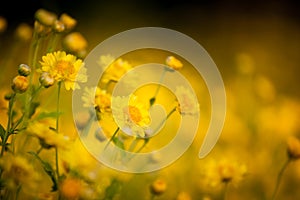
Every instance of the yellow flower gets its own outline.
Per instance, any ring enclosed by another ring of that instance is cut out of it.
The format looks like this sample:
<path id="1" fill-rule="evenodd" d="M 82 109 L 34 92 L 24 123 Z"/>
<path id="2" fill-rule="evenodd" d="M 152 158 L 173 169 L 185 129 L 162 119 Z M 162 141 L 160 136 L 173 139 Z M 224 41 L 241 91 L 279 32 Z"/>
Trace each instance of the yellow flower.
<path id="1" fill-rule="evenodd" d="M 20 75 L 17 76 L 13 79 L 12 86 L 11 86 L 13 90 L 17 93 L 23 93 L 28 89 L 29 85 L 29 83 L 26 77 L 22 76 L 18 76 Z"/>
<path id="2" fill-rule="evenodd" d="M 69 200 L 72 200 L 79 199 L 81 191 L 82 185 L 82 183 L 80 179 L 71 177 L 68 177 L 61 183 L 60 190 L 63 197 Z"/>
<path id="3" fill-rule="evenodd" d="M 87 40 L 84 37 L 81 33 L 77 32 L 72 32 L 65 36 L 65 37 L 63 40 L 63 45 L 66 50 L 77 55 L 81 57 L 84 57 L 86 53 L 86 51 L 88 44 Z"/>
<path id="4" fill-rule="evenodd" d="M 17 38 L 22 41 L 26 42 L 31 40 L 33 31 L 31 26 L 25 23 L 21 23 L 21 25 L 20 23 L 16 29 L 15 34 L 16 38 Z"/>
<path id="5" fill-rule="evenodd" d="M 126 61 L 121 58 L 119 58 L 114 62 L 107 68 L 103 75 L 102 80 L 103 83 L 109 83 L 107 82 L 112 81 L 116 82 L 127 72 L 132 69 L 132 65 L 130 64 Z M 106 67 L 105 65 L 104 67 Z"/>
<path id="6" fill-rule="evenodd" d="M 38 138 L 42 147 L 46 149 L 48 149 L 54 147 L 60 148 L 63 149 L 67 149 L 70 144 L 69 138 L 65 136 L 60 133 L 57 133 L 53 130 L 49 128 L 49 124 L 48 123 L 40 122 L 36 122 L 28 125 L 27 130 L 27 132 L 28 134 Z"/>
<path id="7" fill-rule="evenodd" d="M 76 26 L 77 22 L 76 20 L 67 14 L 65 13 L 64 13 L 60 16 L 59 20 L 64 24 L 66 30 L 70 30 L 74 28 Z"/>
<path id="8" fill-rule="evenodd" d="M 22 185 L 22 189 L 26 189 L 26 191 L 32 190 L 36 188 L 38 186 L 37 184 L 40 178 L 40 176 L 36 171 L 36 170 L 29 162 L 26 158 L 19 155 L 6 154 L 1 158 L 0 159 L 0 166 L 3 171 L 2 177 L 4 181 L 7 185 L 7 187 L 12 189 Z"/>
<path id="9" fill-rule="evenodd" d="M 6 30 L 7 26 L 7 21 L 4 17 L 0 16 L 0 33 L 4 32 Z"/>
<path id="10" fill-rule="evenodd" d="M 139 100 L 137 96 L 133 95 L 126 97 L 122 97 L 118 96 L 116 97 L 112 97 L 112 111 L 118 125 L 122 130 L 131 135 L 144 137 L 149 124 L 150 124 L 149 108 L 147 104 Z"/>
<path id="11" fill-rule="evenodd" d="M 177 197 L 176 200 L 191 200 L 191 196 L 187 193 L 185 192 L 180 192 Z"/>
<path id="12" fill-rule="evenodd" d="M 160 195 L 164 193 L 166 191 L 167 187 L 167 186 L 166 182 L 162 179 L 156 179 L 150 186 L 150 190 L 152 194 L 156 195 Z"/>
<path id="13" fill-rule="evenodd" d="M 58 51 L 53 53 L 48 53 L 47 55 L 42 57 L 42 61 L 40 61 L 41 67 L 41 68 L 37 71 L 41 73 L 44 72 L 48 72 L 50 76 L 54 78 L 57 81 L 63 81 L 67 90 L 73 89 L 72 90 L 81 88 L 80 87 L 78 83 L 78 82 L 82 82 L 82 83 L 87 81 L 86 69 L 84 66 L 84 64 L 81 59 L 77 59 L 74 55 L 70 54 L 66 54 L 66 52 L 62 51 Z"/>
<path id="14" fill-rule="evenodd" d="M 35 13 L 35 18 L 42 24 L 46 26 L 52 26 L 57 19 L 57 15 L 47 10 L 40 8 L 42 9 L 38 9 Z"/>
<path id="15" fill-rule="evenodd" d="M 227 159 L 223 159 L 218 162 L 212 161 L 208 163 L 206 173 L 205 171 L 206 180 L 210 186 L 215 187 L 223 183 L 228 183 L 230 182 L 236 185 L 243 179 L 247 172 L 247 168 L 245 164 L 241 164 L 235 161 Z"/>
<path id="16" fill-rule="evenodd" d="M 86 87 L 82 97 L 82 101 L 84 102 L 84 107 L 93 107 L 97 109 L 99 111 L 103 113 L 104 112 L 110 112 L 111 110 L 111 95 L 104 90 L 100 89 L 99 87 L 93 88 L 88 88 Z M 93 96 L 93 95 L 95 91 L 95 96 Z"/>
<path id="17" fill-rule="evenodd" d="M 195 115 L 199 114 L 199 106 L 197 98 L 189 89 L 182 86 L 176 87 L 175 94 L 178 100 L 178 106 L 177 108 L 180 114 L 181 113 L 183 115 Z"/>
<path id="18" fill-rule="evenodd" d="M 166 62 L 167 66 L 168 66 L 174 70 L 178 70 L 182 68 L 183 66 L 183 65 L 180 60 L 179 60 L 173 56 L 168 56 L 166 60 Z"/>
<path id="19" fill-rule="evenodd" d="M 290 159 L 295 159 L 295 160 L 300 158 L 300 142 L 298 138 L 291 136 L 290 136 L 287 141 L 287 152 Z"/>

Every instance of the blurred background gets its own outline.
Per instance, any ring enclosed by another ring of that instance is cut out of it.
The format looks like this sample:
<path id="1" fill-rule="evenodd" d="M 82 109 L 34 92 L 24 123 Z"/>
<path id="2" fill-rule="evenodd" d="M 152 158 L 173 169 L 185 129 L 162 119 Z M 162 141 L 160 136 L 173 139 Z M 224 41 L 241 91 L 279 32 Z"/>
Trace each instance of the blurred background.
<path id="1" fill-rule="evenodd" d="M 92 50 L 98 44 L 109 37 L 120 32 L 133 28 L 148 26 L 155 26 L 173 29 L 181 32 L 194 39 L 205 48 L 217 65 L 223 78 L 227 95 L 227 114 L 224 129 L 220 139 L 216 147 L 207 159 L 191 161 L 190 155 L 195 156 L 198 151 L 203 135 L 196 140 L 195 145 L 190 148 L 190 154 L 184 156 L 174 165 L 159 172 L 168 182 L 170 190 L 160 199 L 174 199 L 178 191 L 187 191 L 195 199 L 203 199 L 207 196 L 212 199 L 217 199 L 219 190 L 206 190 L 204 183 L 205 177 L 211 173 L 206 171 L 210 159 L 219 160 L 226 158 L 229 163 L 232 159 L 247 165 L 248 175 L 238 189 L 232 186 L 227 199 L 270 199 L 276 181 L 276 177 L 286 158 L 286 145 L 285 141 L 288 136 L 300 136 L 300 92 L 299 88 L 300 38 L 300 3 L 296 0 L 255 0 L 251 1 L 233 0 L 158 0 L 148 1 L 130 0 L 126 1 L 56 0 L 52 1 L 44 0 L 30 0 L 21 2 L 13 1 L 1 2 L 0 15 L 5 17 L 8 23 L 6 32 L 1 35 L 0 63 L 7 58 L 11 35 L 19 23 L 25 22 L 33 25 L 35 11 L 41 7 L 59 15 L 64 12 L 77 19 L 78 23 L 76 30 L 82 33 L 88 41 L 88 51 Z M 287 199 L 294 200 L 300 198 L 300 166 L 298 162 L 287 171 L 283 180 L 278 199 Z M 137 175 L 124 187 L 129 191 L 136 191 L 135 196 L 130 192 L 122 191 L 123 199 L 132 199 L 146 194 L 138 187 L 153 179 L 145 175 Z M 3 85 L 15 75 L 15 69 L 2 69 L 9 74 L 0 80 Z M 22 56 L 22 52 L 12 59 L 21 60 L 27 57 L 27 52 Z M 204 133 L 208 123 L 204 120 L 204 130 L 199 131 Z M 200 116 L 210 116 L 207 112 Z M 150 177 L 159 174 L 154 172 Z M 203 97 L 207 100 L 207 94 Z"/>

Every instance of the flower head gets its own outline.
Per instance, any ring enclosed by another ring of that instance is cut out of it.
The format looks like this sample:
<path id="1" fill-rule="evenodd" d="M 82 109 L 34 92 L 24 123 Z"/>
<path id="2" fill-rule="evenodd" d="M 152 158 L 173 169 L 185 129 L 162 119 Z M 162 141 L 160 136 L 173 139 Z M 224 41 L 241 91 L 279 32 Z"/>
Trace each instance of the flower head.
<path id="1" fill-rule="evenodd" d="M 42 61 L 40 61 L 41 67 L 38 71 L 41 73 L 46 72 L 57 81 L 61 81 L 65 83 L 65 88 L 68 90 L 72 89 L 72 90 L 81 88 L 80 87 L 78 83 L 78 82 L 82 82 L 82 83 L 87 81 L 86 69 L 84 66 L 84 64 L 81 59 L 77 59 L 74 55 L 70 54 L 66 54 L 66 52 L 62 51 L 58 51 L 53 53 L 48 53 L 47 55 L 42 57 Z"/>
<path id="2" fill-rule="evenodd" d="M 64 13 L 60 16 L 59 20 L 63 23 L 66 30 L 70 30 L 74 28 L 76 26 L 77 22 L 76 20 L 69 15 L 65 13 Z"/>
<path id="3" fill-rule="evenodd" d="M 84 90 L 83 97 L 82 95 L 82 100 L 84 103 L 83 107 L 91 107 L 96 108 L 96 110 L 102 113 L 105 112 L 110 112 L 111 110 L 111 95 L 104 90 L 103 90 L 98 87 L 94 88 L 90 88 L 86 87 Z M 95 93 L 95 97 L 94 95 Z"/>
<path id="4" fill-rule="evenodd" d="M 52 26 L 57 19 L 57 15 L 56 14 L 49 11 L 41 8 L 42 9 L 38 9 L 35 13 L 35 16 L 36 20 L 40 22 L 42 24 L 46 26 Z"/>
<path id="5" fill-rule="evenodd" d="M 81 57 L 84 57 L 86 53 L 86 48 L 87 50 L 88 43 L 84 36 L 81 33 L 77 32 L 72 32 L 65 36 L 65 37 L 63 40 L 63 45 L 66 50 L 77 55 Z"/>
<path id="6" fill-rule="evenodd" d="M 26 77 L 18 75 L 18 76 L 15 77 L 12 82 L 12 86 L 11 86 L 13 90 L 17 93 L 23 93 L 28 89 L 29 85 L 29 83 Z"/>
<path id="7" fill-rule="evenodd" d="M 228 183 L 230 182 L 236 185 L 237 183 L 241 181 L 246 174 L 247 172 L 247 168 L 245 164 L 242 164 L 232 160 L 227 159 L 223 159 L 218 162 L 212 161 L 207 165 L 206 176 L 209 185 L 213 187 L 215 187 L 223 183 Z"/>
<path id="8" fill-rule="evenodd" d="M 145 131 L 150 123 L 151 122 L 149 114 L 149 109 L 148 104 L 145 103 L 141 101 L 140 100 L 137 96 L 133 95 L 126 97 L 122 97 L 118 96 L 116 97 L 112 97 L 112 111 L 116 120 L 117 123 L 122 130 L 131 135 L 144 137 L 145 135 Z"/>
<path id="9" fill-rule="evenodd" d="M 61 134 L 56 133 L 54 130 L 50 129 L 48 123 L 36 122 L 29 125 L 28 124 L 27 130 L 28 134 L 38 138 L 40 143 L 43 148 L 48 149 L 55 147 L 63 149 L 67 149 L 69 144 L 70 144 L 69 138 Z"/>
<path id="10" fill-rule="evenodd" d="M 182 68 L 183 66 L 183 65 L 180 60 L 179 60 L 173 56 L 168 56 L 166 59 L 166 63 L 168 67 L 172 68 L 174 70 L 178 70 Z"/>
<path id="11" fill-rule="evenodd" d="M 287 152 L 290 159 L 294 159 L 295 160 L 300 158 L 300 142 L 298 138 L 292 136 L 288 138 L 287 143 Z"/>
<path id="12" fill-rule="evenodd" d="M 25 23 L 21 23 L 21 25 L 20 23 L 16 29 L 15 34 L 16 38 L 17 38 L 22 41 L 27 42 L 25 41 L 29 41 L 31 40 L 33 31 L 31 26 Z"/>
<path id="13" fill-rule="evenodd" d="M 67 177 L 66 179 L 62 181 L 60 188 L 60 190 L 63 196 L 67 199 L 78 199 L 80 196 L 82 185 L 82 181 L 80 179 L 71 177 Z"/>
<path id="14" fill-rule="evenodd" d="M 184 115 L 197 115 L 199 112 L 199 106 L 197 98 L 189 89 L 182 86 L 176 87 L 175 94 L 178 100 L 178 106 L 177 108 L 180 113 Z"/>
<path id="15" fill-rule="evenodd" d="M 18 186 L 22 185 L 23 188 L 32 189 L 36 188 L 37 186 L 37 182 L 40 178 L 39 175 L 34 168 L 26 158 L 20 155 L 15 155 L 7 154 L 0 158 L 0 166 L 3 171 L 3 175 L 2 176 L 6 183 L 8 188 L 15 188 Z"/>
<path id="16" fill-rule="evenodd" d="M 24 64 L 20 64 L 18 68 L 18 71 L 19 75 L 23 76 L 27 77 L 26 76 L 30 75 L 31 71 L 31 69 L 28 65 Z"/>
<path id="17" fill-rule="evenodd" d="M 156 179 L 150 186 L 150 192 L 155 195 L 159 195 L 163 194 L 166 190 L 167 189 L 167 185 L 165 181 L 162 179 Z"/>

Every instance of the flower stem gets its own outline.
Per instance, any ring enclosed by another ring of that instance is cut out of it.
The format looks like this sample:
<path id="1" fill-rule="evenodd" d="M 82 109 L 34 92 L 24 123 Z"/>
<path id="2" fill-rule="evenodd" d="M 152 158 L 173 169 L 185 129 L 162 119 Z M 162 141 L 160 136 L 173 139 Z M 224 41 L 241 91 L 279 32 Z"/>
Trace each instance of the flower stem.
<path id="1" fill-rule="evenodd" d="M 57 184 L 59 184 L 60 175 L 59 171 L 59 167 L 58 150 L 56 146 L 55 148 L 56 170 L 57 180 Z M 60 93 L 61 87 L 61 83 L 59 80 L 58 84 L 57 101 L 57 103 L 56 112 L 59 113 L 60 103 Z M 57 134 L 59 133 L 58 128 L 59 130 L 59 116 L 57 113 L 56 122 L 56 127 L 55 129 Z M 59 199 L 60 199 L 60 195 L 58 194 L 59 195 Z"/>
<path id="2" fill-rule="evenodd" d="M 149 100 L 150 106 L 150 107 L 154 104 L 156 100 L 156 96 L 157 96 L 161 87 L 161 84 L 159 84 L 157 87 L 153 97 Z M 162 73 L 160 78 L 159 83 L 162 83 L 165 76 L 167 70 L 164 70 Z"/>
<path id="3" fill-rule="evenodd" d="M 277 193 L 282 179 L 282 177 L 285 171 L 291 160 L 289 158 L 284 164 L 278 174 L 276 184 L 274 189 L 273 194 L 271 199 L 274 200 L 275 200 L 276 196 Z"/>
<path id="4" fill-rule="evenodd" d="M 222 195 L 222 200 L 226 200 L 227 198 L 228 189 L 229 185 L 229 182 L 228 181 L 223 184 L 225 184 L 224 187 Z"/>
<path id="5" fill-rule="evenodd" d="M 108 146 L 113 140 L 120 129 L 119 126 L 115 131 L 111 138 L 110 139 L 105 146 L 104 150 L 106 150 Z"/>
<path id="6" fill-rule="evenodd" d="M 8 118 L 7 127 L 5 133 L 3 137 L 2 144 L 1 153 L 1 157 L 2 157 L 6 148 L 6 143 L 10 134 L 11 130 L 12 120 L 13 106 L 15 99 L 16 93 L 13 93 L 9 102 L 8 111 Z"/>

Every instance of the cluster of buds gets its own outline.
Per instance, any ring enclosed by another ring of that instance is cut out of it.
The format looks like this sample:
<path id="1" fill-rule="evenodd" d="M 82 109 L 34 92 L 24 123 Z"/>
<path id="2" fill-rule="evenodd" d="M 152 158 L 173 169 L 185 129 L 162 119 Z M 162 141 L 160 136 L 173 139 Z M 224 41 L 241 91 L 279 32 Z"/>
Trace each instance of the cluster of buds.
<path id="1" fill-rule="evenodd" d="M 27 76 L 29 76 L 31 72 L 31 68 L 28 65 L 24 64 L 20 64 L 18 68 L 18 75 L 13 79 L 11 87 L 15 93 L 23 93 L 27 90 L 29 86 L 29 82 L 28 81 Z"/>

